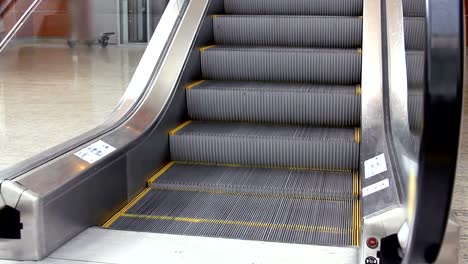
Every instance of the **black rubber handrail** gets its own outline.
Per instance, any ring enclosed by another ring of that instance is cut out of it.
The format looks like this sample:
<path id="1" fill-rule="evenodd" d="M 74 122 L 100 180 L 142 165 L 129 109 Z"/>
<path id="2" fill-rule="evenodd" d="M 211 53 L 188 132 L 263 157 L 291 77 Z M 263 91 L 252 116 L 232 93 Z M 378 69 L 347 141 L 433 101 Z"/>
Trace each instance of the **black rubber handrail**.
<path id="1" fill-rule="evenodd" d="M 443 240 L 449 215 L 456 170 L 462 112 L 463 96 L 464 26 L 463 2 L 459 0 L 426 0 L 426 35 L 424 109 L 423 127 L 419 160 L 419 166 L 416 189 L 416 206 L 407 249 L 403 263 L 432 263 L 437 259 Z"/>

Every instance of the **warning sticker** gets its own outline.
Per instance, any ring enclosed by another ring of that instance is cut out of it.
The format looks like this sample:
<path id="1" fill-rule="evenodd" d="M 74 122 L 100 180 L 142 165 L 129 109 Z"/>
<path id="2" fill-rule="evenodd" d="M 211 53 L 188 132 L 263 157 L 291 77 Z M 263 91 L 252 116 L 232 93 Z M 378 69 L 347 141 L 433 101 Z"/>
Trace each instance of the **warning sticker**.
<path id="1" fill-rule="evenodd" d="M 116 149 L 112 146 L 101 140 L 98 141 L 83 149 L 73 154 L 75 155 L 89 163 L 92 164 L 97 161 L 101 159 L 107 155 L 115 150 Z"/>
<path id="2" fill-rule="evenodd" d="M 365 161 L 364 163 L 365 177 L 366 179 L 374 176 L 383 172 L 387 171 L 387 168 L 384 153 L 379 155 Z"/>
<path id="3" fill-rule="evenodd" d="M 383 180 L 368 186 L 362 189 L 362 197 L 364 197 L 389 187 L 389 179 L 384 179 L 386 180 Z"/>

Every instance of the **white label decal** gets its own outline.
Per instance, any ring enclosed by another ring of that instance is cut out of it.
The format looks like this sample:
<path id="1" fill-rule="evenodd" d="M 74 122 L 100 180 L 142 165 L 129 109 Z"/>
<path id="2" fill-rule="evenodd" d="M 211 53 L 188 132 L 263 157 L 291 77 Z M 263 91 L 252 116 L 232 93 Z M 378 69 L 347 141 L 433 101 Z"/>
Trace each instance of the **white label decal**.
<path id="1" fill-rule="evenodd" d="M 389 187 L 389 179 L 385 179 L 385 180 L 380 181 L 364 188 L 362 190 L 362 197 L 364 197 L 371 194 L 379 191 Z"/>
<path id="2" fill-rule="evenodd" d="M 97 161 L 104 157 L 115 150 L 116 149 L 112 146 L 101 140 L 100 140 L 81 150 L 73 154 L 75 155 L 89 163 L 92 164 Z"/>
<path id="3" fill-rule="evenodd" d="M 365 176 L 366 179 L 374 176 L 383 172 L 387 171 L 387 168 L 384 154 L 379 155 L 367 160 L 364 162 Z"/>

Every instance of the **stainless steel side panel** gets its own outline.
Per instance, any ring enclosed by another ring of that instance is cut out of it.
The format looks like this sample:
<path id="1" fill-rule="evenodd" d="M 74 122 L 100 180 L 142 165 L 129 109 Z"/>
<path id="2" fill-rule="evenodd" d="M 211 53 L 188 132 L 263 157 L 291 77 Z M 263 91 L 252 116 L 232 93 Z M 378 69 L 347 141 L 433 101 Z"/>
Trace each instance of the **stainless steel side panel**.
<path id="1" fill-rule="evenodd" d="M 382 44 L 381 21 L 381 0 L 364 0 L 363 7 L 363 27 L 362 58 L 362 125 L 362 135 L 360 163 L 360 169 L 362 180 L 362 187 L 364 188 L 384 180 L 389 180 L 389 187 L 372 194 L 362 197 L 364 217 L 369 217 L 394 206 L 399 206 L 401 201 L 397 189 L 397 183 L 395 179 L 386 140 L 384 115 L 382 63 Z M 364 161 L 375 157 L 384 153 L 387 166 L 387 170 L 379 174 L 366 178 L 366 174 L 364 166 Z"/>

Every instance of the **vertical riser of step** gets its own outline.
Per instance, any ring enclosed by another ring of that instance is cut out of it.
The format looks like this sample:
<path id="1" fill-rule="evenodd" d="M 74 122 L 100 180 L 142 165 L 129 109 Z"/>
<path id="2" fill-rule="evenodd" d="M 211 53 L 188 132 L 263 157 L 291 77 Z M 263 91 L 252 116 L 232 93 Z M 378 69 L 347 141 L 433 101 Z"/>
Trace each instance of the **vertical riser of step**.
<path id="1" fill-rule="evenodd" d="M 424 101 L 422 89 L 418 88 L 407 91 L 409 92 L 408 93 L 408 106 L 409 124 L 412 131 L 419 131 L 422 129 L 423 107 L 423 101 Z"/>
<path id="2" fill-rule="evenodd" d="M 223 164 L 236 164 L 254 166 L 281 167 L 312 168 L 336 170 L 344 170 L 357 169 L 359 152 L 359 146 L 356 142 L 342 141 L 330 141 L 291 139 L 280 139 L 276 138 L 270 139 L 251 137 L 225 137 L 213 135 L 209 136 L 197 135 L 175 135 L 170 137 L 171 156 L 172 160 L 193 162 L 200 163 Z"/>
<path id="3" fill-rule="evenodd" d="M 302 82 L 322 84 L 335 84 L 354 85 L 360 83 L 361 75 L 361 55 L 359 50 L 320 50 L 298 49 L 258 48 L 220 48 L 214 47 L 201 52 L 201 62 L 203 78 L 215 80 L 248 81 L 287 82 Z"/>
<path id="4" fill-rule="evenodd" d="M 420 86 L 423 84 L 424 78 L 424 51 L 408 51 L 407 50 L 406 55 L 407 78 L 409 88 L 412 88 L 416 86 Z"/>
<path id="5" fill-rule="evenodd" d="M 362 14 L 362 0 L 287 0 L 289 1 L 281 0 L 224 0 L 225 13 L 230 14 L 261 15 L 319 15 L 342 16 L 357 16 Z"/>
<path id="6" fill-rule="evenodd" d="M 213 16 L 213 24 L 215 43 L 219 45 L 268 46 L 308 47 L 345 48 L 357 48 L 361 47 L 362 37 L 362 19 L 358 17 L 332 17 L 276 16 L 223 16 Z"/>
<path id="7" fill-rule="evenodd" d="M 406 49 L 413 50 L 423 50 L 425 43 L 425 18 L 404 18 L 404 29 L 405 45 Z"/>
<path id="8" fill-rule="evenodd" d="M 425 16 L 425 8 L 426 8 L 425 4 L 425 0 L 403 0 L 403 13 L 405 17 L 421 17 Z"/>
<path id="9" fill-rule="evenodd" d="M 359 126 L 360 122 L 361 97 L 356 91 L 356 87 L 331 87 L 319 89 L 290 89 L 286 87 L 280 91 L 265 91 L 265 89 L 238 89 L 234 90 L 227 88 L 213 89 L 209 88 L 205 89 L 198 88 L 187 90 L 187 104 L 189 115 L 193 120 L 205 120 L 239 122 L 253 122 L 285 124 L 344 127 Z"/>

